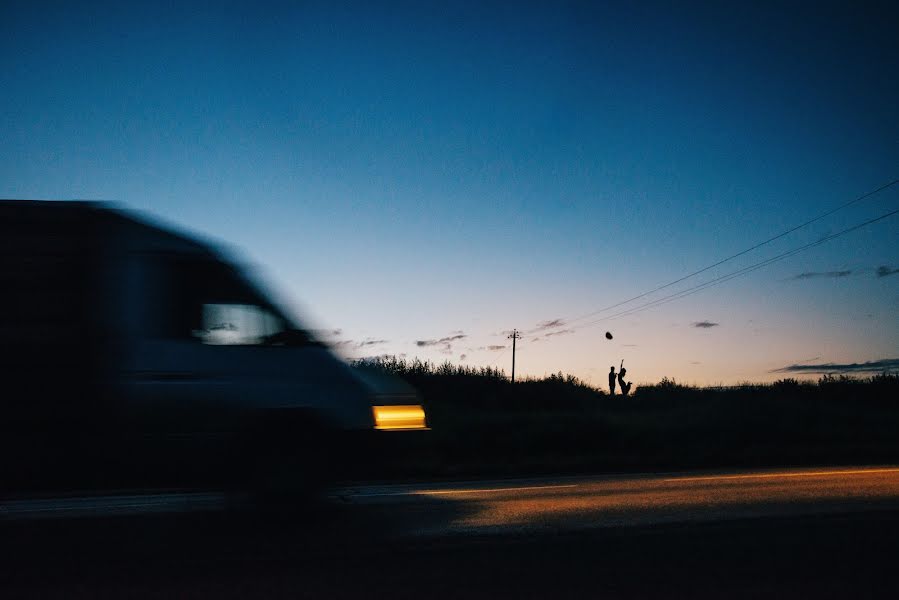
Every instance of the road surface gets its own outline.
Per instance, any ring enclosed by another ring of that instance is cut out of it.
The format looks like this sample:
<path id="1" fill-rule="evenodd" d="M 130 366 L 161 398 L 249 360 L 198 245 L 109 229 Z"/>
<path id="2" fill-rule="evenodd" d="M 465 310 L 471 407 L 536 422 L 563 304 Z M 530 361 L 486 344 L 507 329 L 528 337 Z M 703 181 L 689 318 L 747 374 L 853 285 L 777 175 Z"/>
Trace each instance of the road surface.
<path id="1" fill-rule="evenodd" d="M 795 516 L 899 508 L 899 467 L 867 467 L 856 468 L 684 474 L 680 473 L 594 477 L 469 482 L 424 486 L 420 485 L 352 488 L 337 491 L 334 495 L 345 503 L 379 509 L 386 514 L 402 514 L 396 525 L 396 535 L 416 536 L 492 535 L 575 531 L 594 528 L 713 521 L 780 516 Z"/>
<path id="2" fill-rule="evenodd" d="M 306 597 L 760 597 L 898 597 L 899 587 L 894 571 L 899 554 L 899 466 L 709 473 L 681 473 L 377 486 L 350 486 L 332 491 L 329 502 L 264 517 L 220 510 L 236 499 L 214 494 L 111 495 L 101 498 L 35 499 L 0 503 L 0 596 L 82 597 L 255 596 Z"/>

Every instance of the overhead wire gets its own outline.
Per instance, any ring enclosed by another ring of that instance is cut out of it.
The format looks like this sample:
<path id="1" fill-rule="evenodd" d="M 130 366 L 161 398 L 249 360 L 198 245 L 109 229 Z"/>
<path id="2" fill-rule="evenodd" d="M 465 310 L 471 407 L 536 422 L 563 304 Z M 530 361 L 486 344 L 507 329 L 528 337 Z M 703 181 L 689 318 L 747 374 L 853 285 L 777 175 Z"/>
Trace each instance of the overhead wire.
<path id="1" fill-rule="evenodd" d="M 574 330 L 583 329 L 605 321 L 628 316 L 683 298 L 750 273 L 841 236 L 899 213 L 898 209 L 829 235 L 814 242 L 809 243 L 705 282 L 631 308 L 586 323 L 576 324 L 575 322 L 624 305 L 680 283 L 760 248 L 875 195 L 899 183 L 899 179 L 895 179 L 817 216 L 741 251 L 672 281 L 627 299 L 575 318 L 563 320 L 564 326 Z M 544 325 L 522 332 L 530 335 L 549 329 Z M 509 350 L 508 346 L 493 361 L 498 362 Z"/>
<path id="2" fill-rule="evenodd" d="M 869 225 L 895 215 L 899 213 L 899 209 L 897 209 L 827 236 L 818 240 L 790 250 L 756 263 L 708 281 L 635 307 L 582 324 L 569 326 L 574 329 L 582 329 L 596 324 L 605 321 L 638 313 L 690 295 L 747 274 L 811 248 L 815 247 Z"/>
<path id="3" fill-rule="evenodd" d="M 566 325 L 572 325 L 573 323 L 624 305 L 675 285 L 746 254 L 773 242 L 838 212 L 850 206 L 873 196 L 899 183 L 899 179 L 895 179 L 887 183 L 802 223 L 743 250 L 679 278 L 627 299 L 604 307 L 577 317 L 566 320 Z M 545 327 L 539 327 L 525 332 L 530 334 L 547 328 Z"/>

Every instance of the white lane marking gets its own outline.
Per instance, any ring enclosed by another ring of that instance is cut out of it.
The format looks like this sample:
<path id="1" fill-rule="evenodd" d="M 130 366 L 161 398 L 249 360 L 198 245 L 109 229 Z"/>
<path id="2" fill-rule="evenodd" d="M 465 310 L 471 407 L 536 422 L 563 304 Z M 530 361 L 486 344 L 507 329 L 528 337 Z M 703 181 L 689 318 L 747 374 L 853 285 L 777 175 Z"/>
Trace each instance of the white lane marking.
<path id="1" fill-rule="evenodd" d="M 150 512 L 188 512 L 218 510 L 226 504 L 227 497 L 223 494 L 207 493 L 176 493 L 176 494 L 76 497 L 53 499 L 12 500 L 0 503 L 0 519 L 22 519 L 58 516 L 83 516 L 95 514 L 111 514 L 126 515 Z"/>
<path id="2" fill-rule="evenodd" d="M 553 489 L 572 488 L 578 487 L 577 484 L 568 484 L 566 485 L 525 486 L 519 487 L 495 488 L 473 489 L 430 490 L 423 490 L 414 493 L 420 495 L 462 494 L 471 493 L 496 493 L 512 491 Z"/>
<path id="3" fill-rule="evenodd" d="M 822 476 L 853 475 L 887 473 L 899 473 L 899 468 L 883 468 L 881 469 L 843 470 L 823 471 L 812 471 L 785 473 L 750 474 L 744 475 L 727 475 L 667 478 L 662 481 L 666 482 L 703 481 L 726 480 L 758 479 L 781 478 L 810 477 Z"/>
<path id="4" fill-rule="evenodd" d="M 456 494 L 493 493 L 499 493 L 512 491 L 535 490 L 570 488 L 578 487 L 577 483 L 566 485 L 523 486 L 518 487 L 490 488 L 452 489 L 440 490 L 413 490 L 349 494 L 350 498 L 388 497 L 395 496 L 445 495 Z"/>

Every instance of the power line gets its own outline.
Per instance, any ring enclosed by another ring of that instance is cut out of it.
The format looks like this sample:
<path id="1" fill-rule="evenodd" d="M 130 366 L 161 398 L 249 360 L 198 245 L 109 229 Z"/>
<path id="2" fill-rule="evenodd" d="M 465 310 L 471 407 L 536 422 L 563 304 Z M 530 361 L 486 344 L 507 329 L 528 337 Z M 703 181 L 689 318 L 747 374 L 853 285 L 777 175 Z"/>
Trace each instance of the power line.
<path id="1" fill-rule="evenodd" d="M 688 274 L 680 278 L 652 289 L 648 291 L 622 301 L 568 320 L 569 324 L 601 313 L 645 297 L 649 295 L 677 284 L 755 250 L 833 214 L 850 206 L 877 194 L 899 183 L 899 178 L 894 180 L 849 201 L 788 230 L 776 235 L 717 262 Z M 527 333 L 531 333 L 541 329 L 538 328 Z"/>
<path id="2" fill-rule="evenodd" d="M 749 273 L 809 249 L 873 223 L 884 219 L 899 213 L 898 209 L 856 225 L 816 241 L 788 251 L 749 266 L 742 268 L 709 281 L 630 309 L 625 310 L 620 312 L 577 327 L 585 327 L 602 321 L 629 315 L 682 298 Z"/>
<path id="3" fill-rule="evenodd" d="M 715 286 L 759 269 L 841 236 L 899 213 L 899 209 L 897 209 L 825 237 L 821 239 L 793 249 L 767 259 L 686 289 L 626 310 L 579 325 L 571 326 L 576 329 L 582 329 L 604 321 L 634 314 L 694 294 L 707 288 Z"/>
<path id="4" fill-rule="evenodd" d="M 499 365 L 499 361 L 509 350 L 508 346 L 494 358 L 492 362 L 494 362 L 496 367 L 496 368 L 500 368 Z"/>

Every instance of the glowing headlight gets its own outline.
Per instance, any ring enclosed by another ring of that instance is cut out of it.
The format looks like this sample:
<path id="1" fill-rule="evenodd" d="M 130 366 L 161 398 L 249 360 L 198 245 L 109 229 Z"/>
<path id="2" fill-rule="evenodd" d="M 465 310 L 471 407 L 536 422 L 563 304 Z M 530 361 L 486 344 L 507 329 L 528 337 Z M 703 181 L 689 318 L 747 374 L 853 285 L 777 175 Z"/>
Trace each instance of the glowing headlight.
<path id="1" fill-rule="evenodd" d="M 389 406 L 373 406 L 373 412 L 375 424 L 375 429 L 382 430 L 404 430 L 427 429 L 424 408 L 419 405 L 393 405 Z"/>

